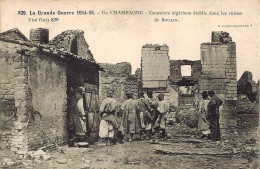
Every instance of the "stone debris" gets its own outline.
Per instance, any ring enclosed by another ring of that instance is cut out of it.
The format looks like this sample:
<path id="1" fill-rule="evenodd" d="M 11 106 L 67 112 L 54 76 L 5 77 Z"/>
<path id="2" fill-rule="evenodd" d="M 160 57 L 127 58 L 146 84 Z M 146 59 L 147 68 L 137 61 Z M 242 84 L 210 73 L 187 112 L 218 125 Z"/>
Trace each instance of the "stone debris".
<path id="1" fill-rule="evenodd" d="M 46 154 L 43 150 L 38 150 L 36 151 L 32 154 L 33 159 L 34 158 L 41 158 L 43 155 L 47 155 Z"/>
<path id="2" fill-rule="evenodd" d="M 15 164 L 15 161 L 11 160 L 13 159 L 7 158 L 3 158 L 3 166 L 11 166 Z"/>
<path id="3" fill-rule="evenodd" d="M 182 109 L 177 111 L 176 114 L 176 121 L 177 123 L 181 123 L 186 125 L 191 128 L 197 128 L 199 116 L 198 111 L 198 109 L 194 108 L 185 108 L 187 109 Z"/>
<path id="4" fill-rule="evenodd" d="M 65 164 L 69 161 L 65 158 L 58 160 L 58 164 Z"/>
<path id="5" fill-rule="evenodd" d="M 236 112 L 239 114 L 250 114 L 254 113 L 255 103 L 252 103 L 245 94 L 244 97 L 240 96 L 239 98 L 238 96 L 238 100 L 236 108 Z"/>
<path id="6" fill-rule="evenodd" d="M 44 160 L 48 160 L 52 159 L 53 156 L 49 154 L 44 154 L 46 155 L 42 155 L 42 159 Z"/>

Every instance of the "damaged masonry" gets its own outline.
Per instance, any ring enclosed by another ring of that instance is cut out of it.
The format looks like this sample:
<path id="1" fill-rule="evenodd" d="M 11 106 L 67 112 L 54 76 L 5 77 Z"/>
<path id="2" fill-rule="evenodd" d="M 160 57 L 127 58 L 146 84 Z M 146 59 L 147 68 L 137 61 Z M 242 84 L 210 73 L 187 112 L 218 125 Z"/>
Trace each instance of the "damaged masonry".
<path id="1" fill-rule="evenodd" d="M 256 84 L 252 79 L 252 73 L 247 71 L 237 80 L 236 44 L 227 32 L 213 31 L 211 37 L 211 42 L 200 44 L 200 60 L 171 60 L 169 54 L 170 47 L 166 45 L 148 44 L 141 47 L 141 67 L 132 74 L 131 63 L 123 62 L 115 64 L 105 63 L 97 63 L 94 58 L 85 39 L 83 30 L 66 30 L 49 41 L 49 29 L 39 28 L 30 30 L 29 40 L 17 29 L 12 29 L 0 34 L 0 58 L 1 78 L 0 87 L 1 135 L 1 150 L 6 150 L 24 157 L 29 156 L 41 156 L 42 158 L 53 159 L 52 155 L 46 156 L 45 149 L 54 146 L 63 152 L 72 153 L 76 163 L 77 151 L 83 153 L 92 151 L 97 164 L 104 165 L 97 155 L 104 153 L 101 149 L 77 150 L 64 145 L 70 145 L 73 134 L 69 131 L 75 106 L 75 93 L 79 87 L 84 87 L 83 106 L 86 113 L 87 137 L 90 144 L 95 145 L 99 140 L 99 127 L 101 119 L 99 108 L 101 103 L 107 96 L 107 91 L 111 88 L 114 92 L 114 98 L 120 108 L 126 98 L 126 93 L 133 93 L 135 100 L 139 92 L 143 91 L 146 99 L 148 91 L 153 91 L 153 97 L 157 98 L 159 94 L 163 94 L 170 109 L 167 118 L 167 133 L 170 140 L 161 142 L 142 152 L 148 154 L 154 150 L 157 154 L 200 155 L 237 155 L 245 152 L 247 159 L 255 158 L 258 151 L 257 129 L 253 124 L 258 123 L 259 103 L 259 80 Z M 220 125 L 223 141 L 220 145 L 216 145 L 196 139 L 198 123 L 198 112 L 199 106 L 202 101 L 202 92 L 214 90 L 215 94 L 222 100 Z M 140 145 L 132 146 L 130 151 L 124 143 L 118 150 L 108 147 L 103 151 L 120 151 L 121 148 L 132 153 L 138 152 L 146 143 L 141 142 Z M 135 159 L 130 159 L 124 155 L 124 165 L 137 165 L 146 161 L 143 165 L 149 169 L 149 162 L 146 158 L 141 162 Z M 58 154 L 57 165 L 73 162 L 65 159 L 70 157 L 63 154 Z M 248 126 L 250 126 L 245 137 L 240 138 L 239 131 Z M 108 163 L 122 164 L 116 161 L 119 157 L 112 155 L 116 160 L 108 158 Z M 88 167 L 92 157 L 87 156 L 84 162 Z M 156 167 L 166 167 L 161 165 Z"/>

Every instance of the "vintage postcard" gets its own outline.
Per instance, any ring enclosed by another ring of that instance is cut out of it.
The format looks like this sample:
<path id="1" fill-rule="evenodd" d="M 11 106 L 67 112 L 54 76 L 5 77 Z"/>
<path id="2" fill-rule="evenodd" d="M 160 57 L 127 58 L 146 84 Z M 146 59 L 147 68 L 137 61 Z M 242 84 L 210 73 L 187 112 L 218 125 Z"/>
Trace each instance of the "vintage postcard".
<path id="1" fill-rule="evenodd" d="M 186 169 L 195 168 L 202 169 L 206 168 L 229 169 L 259 168 L 259 40 L 260 2 L 256 0 L 206 0 L 191 1 L 187 0 L 133 0 L 75 0 L 0 0 L 0 134 L 1 168 L 23 168 L 92 169 L 137 168 L 148 169 L 153 168 Z"/>

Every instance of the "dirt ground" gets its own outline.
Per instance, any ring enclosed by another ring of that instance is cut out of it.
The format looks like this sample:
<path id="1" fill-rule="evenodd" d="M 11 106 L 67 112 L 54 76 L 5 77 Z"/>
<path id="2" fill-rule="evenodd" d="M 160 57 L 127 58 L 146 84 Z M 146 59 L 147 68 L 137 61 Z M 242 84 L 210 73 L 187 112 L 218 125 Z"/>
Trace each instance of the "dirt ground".
<path id="1" fill-rule="evenodd" d="M 138 168 L 177 168 L 175 169 L 184 168 L 212 168 L 227 169 L 258 168 L 259 164 L 258 157 L 259 152 L 258 125 L 258 120 L 257 116 L 241 116 L 239 117 L 230 119 L 226 121 L 222 119 L 221 124 L 221 128 L 222 138 L 221 142 L 217 143 L 211 141 L 199 139 L 199 135 L 195 129 L 188 128 L 187 126 L 176 123 L 168 127 L 167 131 L 171 134 L 172 138 L 166 141 L 162 141 L 157 144 L 151 144 L 146 140 L 131 142 L 109 146 L 100 146 L 99 143 L 92 145 L 88 148 L 80 148 L 64 146 L 62 148 L 65 154 L 59 153 L 58 151 L 46 152 L 52 157 L 46 160 L 42 159 L 22 159 L 18 165 L 9 167 L 10 168 L 35 168 L 39 169 L 56 168 L 68 169 L 99 168 Z"/>

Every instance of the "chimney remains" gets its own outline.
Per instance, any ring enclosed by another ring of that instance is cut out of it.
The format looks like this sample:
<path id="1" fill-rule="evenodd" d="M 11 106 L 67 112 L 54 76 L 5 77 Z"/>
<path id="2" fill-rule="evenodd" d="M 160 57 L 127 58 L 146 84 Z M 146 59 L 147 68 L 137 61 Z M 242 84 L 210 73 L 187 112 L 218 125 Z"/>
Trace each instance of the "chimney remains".
<path id="1" fill-rule="evenodd" d="M 44 28 L 37 28 L 35 29 L 31 29 L 30 32 L 30 40 L 35 43 L 46 44 L 50 43 L 49 42 L 49 30 Z"/>

